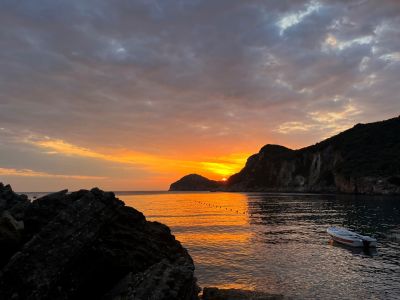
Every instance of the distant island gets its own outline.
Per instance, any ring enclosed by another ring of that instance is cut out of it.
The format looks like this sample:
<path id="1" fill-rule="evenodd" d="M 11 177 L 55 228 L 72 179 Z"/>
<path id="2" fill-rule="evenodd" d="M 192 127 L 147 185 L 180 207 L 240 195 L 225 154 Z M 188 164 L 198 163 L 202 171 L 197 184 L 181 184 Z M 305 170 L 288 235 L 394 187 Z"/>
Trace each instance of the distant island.
<path id="1" fill-rule="evenodd" d="M 352 128 L 316 144 L 298 150 L 294 150 L 278 145 L 267 144 L 256 154 L 249 157 L 243 169 L 238 173 L 233 175 L 225 182 L 214 181 L 195 174 L 188 175 L 171 184 L 170 191 L 191 191 L 206 190 L 239 191 L 297 192 L 312 192 L 376 194 L 400 194 L 400 116 L 388 120 L 365 124 L 357 124 Z"/>
<path id="2" fill-rule="evenodd" d="M 224 181 L 217 181 L 211 180 L 203 176 L 196 174 L 190 174 L 185 176 L 179 180 L 171 184 L 170 189 L 172 191 L 206 191 L 219 189 L 224 185 Z"/>

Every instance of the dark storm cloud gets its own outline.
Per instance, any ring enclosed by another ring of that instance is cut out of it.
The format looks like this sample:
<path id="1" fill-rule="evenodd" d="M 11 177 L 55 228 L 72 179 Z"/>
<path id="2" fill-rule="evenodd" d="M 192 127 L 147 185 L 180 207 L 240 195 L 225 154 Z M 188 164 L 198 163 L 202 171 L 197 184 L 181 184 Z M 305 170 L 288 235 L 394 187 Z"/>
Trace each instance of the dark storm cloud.
<path id="1" fill-rule="evenodd" d="M 123 147 L 154 154 L 176 152 L 176 145 L 191 144 L 201 152 L 202 145 L 211 141 L 233 147 L 232 141 L 246 143 L 249 133 L 262 144 L 270 139 L 276 142 L 304 145 L 360 121 L 366 122 L 391 117 L 399 112 L 398 83 L 400 72 L 400 5 L 398 1 L 236 1 L 230 0 L 208 1 L 121 1 L 25 1 L 3 0 L 0 5 L 0 127 L 17 132 L 22 138 L 26 132 L 61 139 L 87 147 Z"/>

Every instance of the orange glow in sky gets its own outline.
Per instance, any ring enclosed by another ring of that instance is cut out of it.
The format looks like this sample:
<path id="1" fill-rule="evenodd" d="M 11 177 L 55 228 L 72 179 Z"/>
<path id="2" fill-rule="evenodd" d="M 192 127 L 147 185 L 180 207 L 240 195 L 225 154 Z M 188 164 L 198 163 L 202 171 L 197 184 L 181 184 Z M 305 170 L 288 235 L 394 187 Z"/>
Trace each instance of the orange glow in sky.
<path id="1" fill-rule="evenodd" d="M 61 179 L 72 179 L 83 182 L 88 185 L 92 183 L 94 185 L 115 190 L 129 190 L 135 180 L 139 187 L 134 189 L 167 189 L 172 182 L 189 173 L 197 173 L 214 180 L 219 180 L 226 181 L 229 176 L 241 170 L 245 163 L 247 158 L 252 153 L 236 153 L 224 155 L 212 155 L 209 153 L 203 156 L 197 154 L 191 155 L 189 150 L 187 157 L 175 155 L 162 155 L 139 152 L 120 147 L 106 147 L 92 148 L 79 146 L 65 141 L 61 139 L 53 139 L 49 137 L 29 136 L 24 139 L 24 142 L 32 146 L 46 156 L 63 157 L 71 159 L 78 159 L 87 161 L 91 161 L 96 164 L 104 164 L 109 165 L 114 169 L 119 171 L 124 170 L 124 177 L 110 173 L 89 175 L 75 174 L 61 175 L 54 172 L 38 172 L 27 169 L 10 169 L 4 168 L 0 169 L 0 175 L 17 178 L 30 177 Z M 132 171 L 138 170 L 142 170 L 143 174 L 150 173 L 149 177 L 137 175 Z"/>
<path id="2" fill-rule="evenodd" d="M 167 190 L 171 183 L 188 174 L 195 173 L 219 181 L 241 170 L 249 156 L 256 153 L 266 144 L 278 144 L 293 149 L 309 146 L 358 124 L 393 118 L 400 109 L 398 98 L 398 74 L 400 55 L 395 39 L 400 23 L 397 13 L 400 9 L 400 1 L 361 1 L 356 5 L 349 1 L 308 1 L 289 1 L 283 6 L 280 1 L 189 1 L 124 1 L 105 5 L 83 4 L 79 1 L 38 1 L 10 1 L 1 11 L 0 24 L 5 33 L 2 37 L 0 51 L 0 182 L 10 183 L 16 191 L 52 191 L 67 188 L 73 190 L 95 186 L 107 190 Z M 60 18 L 43 18 L 43 12 L 60 12 Z M 85 19 L 82 10 L 96 13 Z M 372 19 L 366 11 L 375 13 Z"/>

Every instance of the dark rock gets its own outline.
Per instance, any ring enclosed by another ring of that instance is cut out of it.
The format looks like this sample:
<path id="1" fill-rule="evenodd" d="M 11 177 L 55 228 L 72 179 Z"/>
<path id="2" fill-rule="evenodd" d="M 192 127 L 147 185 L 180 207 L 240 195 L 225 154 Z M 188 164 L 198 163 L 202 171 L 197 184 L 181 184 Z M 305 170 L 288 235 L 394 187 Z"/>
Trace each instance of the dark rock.
<path id="1" fill-rule="evenodd" d="M 200 289 L 196 286 L 192 284 L 193 278 L 193 264 L 189 263 L 183 259 L 178 259 L 176 262 L 172 263 L 166 260 L 164 260 L 154 265 L 144 272 L 135 274 L 129 273 L 121 282 L 117 284 L 115 288 L 107 294 L 105 298 L 111 300 L 115 300 L 123 298 L 128 300 L 143 299 L 196 299 Z"/>
<path id="2" fill-rule="evenodd" d="M 179 180 L 171 184 L 169 191 L 211 191 L 222 188 L 225 184 L 223 182 L 211 180 L 207 178 L 200 175 L 195 174 L 191 174 L 183 177 Z"/>
<path id="3" fill-rule="evenodd" d="M 281 295 L 277 295 L 264 293 L 255 291 L 251 291 L 236 289 L 220 289 L 213 287 L 203 288 L 203 294 L 202 299 L 205 300 L 280 300 L 285 298 Z"/>
<path id="4" fill-rule="evenodd" d="M 0 218 L 0 268 L 4 266 L 13 254 L 18 250 L 22 243 L 22 234 L 24 227 L 24 222 L 15 220 L 13 216 L 7 211 L 4 211 Z"/>
<path id="5" fill-rule="evenodd" d="M 10 185 L 5 185 L 0 182 L 0 214 L 5 211 L 8 210 L 13 217 L 20 221 L 24 216 L 25 210 L 30 203 L 26 195 L 19 195 L 14 192 L 13 191 Z"/>
<path id="6" fill-rule="evenodd" d="M 11 186 L 0 183 L 0 268 L 3 267 L 13 254 L 22 246 L 23 240 L 23 234 L 24 224 L 23 220 L 27 207 L 31 204 L 25 195 L 19 195 L 13 192 Z"/>
<path id="7" fill-rule="evenodd" d="M 30 206 L 26 209 L 25 214 L 24 221 L 26 225 L 25 235 L 28 241 L 32 236 L 40 231 L 48 222 L 54 218 L 56 214 L 61 211 L 68 207 L 69 202 L 73 201 L 71 196 L 67 196 L 68 190 L 62 190 L 62 191 L 50 194 L 36 200 L 32 202 Z"/>
<path id="8" fill-rule="evenodd" d="M 9 236 L 9 240 L 17 239 L 15 250 L 11 257 L 1 256 L 7 261 L 0 271 L 0 299 L 120 299 L 125 295 L 136 295 L 134 299 L 173 299 L 171 295 L 177 295 L 178 299 L 197 299 L 197 285 L 193 275 L 194 267 L 191 257 L 170 232 L 168 227 L 156 222 L 148 222 L 142 214 L 131 207 L 127 207 L 111 193 L 107 193 L 94 188 L 90 191 L 83 190 L 68 195 L 66 190 L 35 200 L 26 210 L 25 216 L 24 241 L 23 245 L 19 246 L 21 238 L 17 235 L 18 229 L 15 222 L 3 236 Z"/>

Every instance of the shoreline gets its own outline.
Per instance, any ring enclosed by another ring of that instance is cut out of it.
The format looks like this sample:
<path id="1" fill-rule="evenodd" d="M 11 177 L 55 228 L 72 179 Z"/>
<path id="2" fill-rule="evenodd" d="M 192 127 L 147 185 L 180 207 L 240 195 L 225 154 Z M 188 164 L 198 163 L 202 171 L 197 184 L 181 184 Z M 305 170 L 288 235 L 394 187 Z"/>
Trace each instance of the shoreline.
<path id="1" fill-rule="evenodd" d="M 170 228 L 158 222 L 147 221 L 144 215 L 135 209 L 126 205 L 111 192 L 104 192 L 96 188 L 89 190 L 82 190 L 70 193 L 66 190 L 48 194 L 30 201 L 27 196 L 15 193 L 9 185 L 0 184 L 0 267 L 0 297 L 18 299 L 58 299 L 62 294 L 63 299 L 74 299 L 81 296 L 90 297 L 95 295 L 112 300 L 127 296 L 127 299 L 134 299 L 138 295 L 154 297 L 158 300 L 225 300 L 268 299 L 272 300 L 285 299 L 282 295 L 242 289 L 231 289 L 212 287 L 199 287 L 194 276 L 195 264 L 190 254 L 172 234 Z M 71 290 L 69 285 L 78 280 L 82 271 L 89 266 L 99 270 L 91 274 L 91 281 L 102 281 L 105 277 L 109 287 L 100 292 L 92 290 L 92 284 L 82 287 L 77 286 Z M 104 255 L 110 251 L 115 258 L 110 257 L 113 265 L 122 259 L 121 267 L 128 268 L 126 272 L 109 276 L 117 271 L 106 261 L 102 262 L 86 255 L 92 252 L 92 243 L 105 248 Z M 136 254 L 144 255 L 137 248 L 137 241 L 145 247 L 149 261 L 135 261 Z M 70 273 L 60 276 L 70 260 L 80 262 L 68 267 Z M 148 264 L 143 272 L 134 271 L 137 263 Z M 118 249 L 109 248 L 108 242 L 121 244 Z M 143 230 L 149 237 L 140 237 Z M 102 271 L 104 263 L 109 266 Z M 44 279 L 46 286 L 41 285 Z M 56 285 L 58 291 L 53 290 Z M 111 219 L 115 226 L 110 224 Z"/>

